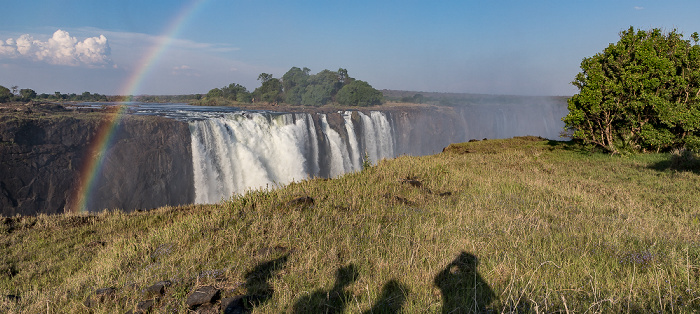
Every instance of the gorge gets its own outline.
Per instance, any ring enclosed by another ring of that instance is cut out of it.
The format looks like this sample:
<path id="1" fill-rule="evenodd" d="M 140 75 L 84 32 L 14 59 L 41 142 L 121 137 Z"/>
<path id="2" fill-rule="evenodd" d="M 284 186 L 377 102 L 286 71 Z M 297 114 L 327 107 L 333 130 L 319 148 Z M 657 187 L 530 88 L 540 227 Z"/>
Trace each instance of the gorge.
<path id="1" fill-rule="evenodd" d="M 119 121 L 112 142 L 105 148 L 103 164 L 95 175 L 94 187 L 86 199 L 84 209 L 91 211 L 110 209 L 132 210 L 193 203 L 214 203 L 250 189 L 265 188 L 313 177 L 333 178 L 344 173 L 361 170 L 365 161 L 375 163 L 379 160 L 404 155 L 423 155 L 437 153 L 450 143 L 487 138 L 491 139 L 527 135 L 558 139 L 563 127 L 561 119 L 566 113 L 566 102 L 560 98 L 544 97 L 531 97 L 525 102 L 496 102 L 447 106 L 389 106 L 371 110 L 342 110 L 318 109 L 295 112 L 276 112 L 165 104 L 130 103 L 128 113 Z M 36 108 L 34 114 L 3 114 L 0 126 L 0 152 L 2 167 L 0 178 L 0 214 L 6 216 L 44 213 L 48 214 L 79 210 L 71 207 L 77 196 L 75 192 L 81 181 L 80 173 L 81 165 L 94 156 L 85 156 L 99 126 L 100 118 L 84 118 L 99 112 L 88 104 L 81 108 L 38 114 L 40 108 Z"/>

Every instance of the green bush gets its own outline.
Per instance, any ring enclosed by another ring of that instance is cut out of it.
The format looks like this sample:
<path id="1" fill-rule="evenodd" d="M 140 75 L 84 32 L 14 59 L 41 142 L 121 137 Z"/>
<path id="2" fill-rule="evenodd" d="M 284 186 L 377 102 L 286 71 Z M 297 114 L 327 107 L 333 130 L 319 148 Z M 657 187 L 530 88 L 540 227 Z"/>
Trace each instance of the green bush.
<path id="1" fill-rule="evenodd" d="M 637 151 L 665 151 L 676 148 L 697 149 L 695 137 L 700 136 L 700 47 L 698 43 L 699 36 L 696 32 L 691 36 L 694 44 L 675 31 L 664 33 L 659 28 L 647 31 L 631 28 L 620 33 L 620 39 L 617 43 L 611 44 L 602 52 L 583 60 L 581 64 L 582 72 L 578 73 L 573 83 L 580 91 L 568 100 L 569 114 L 563 118 L 567 128 L 573 130 L 572 137 L 588 144 L 594 144 L 614 153 L 631 149 Z"/>

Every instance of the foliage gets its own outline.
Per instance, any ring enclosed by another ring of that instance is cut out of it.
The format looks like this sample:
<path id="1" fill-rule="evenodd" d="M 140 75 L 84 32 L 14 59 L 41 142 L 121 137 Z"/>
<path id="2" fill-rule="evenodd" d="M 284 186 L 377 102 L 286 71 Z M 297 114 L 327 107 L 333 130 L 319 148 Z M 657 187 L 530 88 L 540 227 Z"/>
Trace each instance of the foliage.
<path id="1" fill-rule="evenodd" d="M 279 102 L 283 100 L 282 89 L 282 85 L 280 80 L 276 78 L 268 77 L 262 77 L 264 73 L 261 76 L 262 85 L 253 91 L 252 95 L 253 101 L 260 101 L 270 103 L 275 103 Z"/>
<path id="2" fill-rule="evenodd" d="M 32 99 L 36 98 L 37 94 L 34 90 L 30 89 L 21 89 L 19 92 L 19 96 L 21 100 L 26 101 L 32 100 Z"/>
<path id="3" fill-rule="evenodd" d="M 19 86 L 12 86 L 12 92 L 10 89 L 0 86 L 0 102 L 15 101 L 54 101 L 58 102 L 67 101 L 121 101 L 123 96 L 107 96 L 96 93 L 84 92 L 79 95 L 74 93 L 66 94 L 57 91 L 52 94 L 45 94 L 47 93 L 38 94 L 33 89 L 27 88 L 20 89 Z M 179 95 L 175 96 L 164 96 L 167 97 L 175 97 L 192 96 L 190 95 Z M 139 96 L 140 98 L 149 97 L 157 97 L 155 96 Z M 149 100 L 140 100 L 144 102 Z"/>
<path id="4" fill-rule="evenodd" d="M 11 100 L 13 95 L 12 94 L 10 90 L 10 89 L 0 85 L 0 103 L 7 102 Z"/>
<path id="5" fill-rule="evenodd" d="M 410 103 L 417 103 L 419 104 L 424 102 L 425 100 L 424 96 L 422 94 L 418 93 L 417 93 L 412 96 L 407 96 L 401 97 L 400 101 Z"/>
<path id="6" fill-rule="evenodd" d="M 647 31 L 630 28 L 620 33 L 620 39 L 617 43 L 611 44 L 601 53 L 582 60 L 581 71 L 572 82 L 580 91 L 568 100 L 569 114 L 563 118 L 567 128 L 574 130 L 573 138 L 602 147 L 613 153 L 625 151 L 661 151 L 676 148 L 700 149 L 700 49 L 697 32 L 692 35 L 694 45 L 675 30 L 665 33 L 658 28 Z"/>
<path id="7" fill-rule="evenodd" d="M 327 104 L 333 101 L 337 92 L 343 85 L 343 80 L 340 79 L 342 78 L 347 81 L 347 71 L 341 69 L 339 70 L 344 71 L 344 76 L 340 74 L 340 72 L 334 72 L 326 69 L 316 74 L 309 76 L 308 83 L 302 96 L 302 105 L 319 107 Z"/>
<path id="8" fill-rule="evenodd" d="M 214 104 L 235 102 L 248 103 L 252 102 L 252 95 L 243 85 L 232 83 L 227 86 L 220 88 L 215 88 L 210 90 L 205 96 L 203 100 L 196 103 L 197 104 L 204 104 L 209 105 Z"/>
<path id="9" fill-rule="evenodd" d="M 354 78 L 350 77 L 346 69 L 341 68 L 336 71 L 324 70 L 312 75 L 309 68 L 292 67 L 281 78 L 275 78 L 272 74 L 262 73 L 258 76 L 261 86 L 255 89 L 252 93 L 248 93 L 243 86 L 236 84 L 231 84 L 227 87 L 213 89 L 208 92 L 205 99 L 195 103 L 209 105 L 238 103 L 261 102 L 275 104 L 282 102 L 291 105 L 301 105 L 318 107 L 337 102 L 341 102 L 355 106 L 366 106 L 370 104 L 375 105 L 381 104 L 381 93 L 365 82 L 360 81 L 351 86 L 351 91 L 345 91 L 350 95 L 345 95 L 341 101 L 338 100 L 339 91 L 355 82 Z"/>
<path id="10" fill-rule="evenodd" d="M 332 179 L 307 179 L 279 189 L 252 191 L 217 204 L 170 207 L 131 213 L 115 211 L 87 214 L 42 215 L 34 217 L 0 217 L 0 313 L 74 312 L 121 313 L 136 309 L 137 303 L 151 298 L 143 290 L 161 280 L 171 280 L 163 296 L 154 299 L 152 312 L 188 312 L 184 300 L 199 286 L 213 285 L 222 290 L 220 299 L 249 295 L 262 290 L 247 283 L 255 282 L 266 288 L 268 301 L 252 304 L 254 313 L 283 313 L 299 307 L 318 307 L 329 313 L 340 308 L 347 312 L 372 312 L 381 300 L 392 301 L 395 307 L 377 313 L 553 312 L 590 313 L 697 312 L 700 307 L 700 207 L 697 172 L 654 169 L 654 165 L 668 159 L 670 154 L 642 154 L 624 158 L 579 151 L 575 145 L 528 138 L 489 140 L 451 146 L 445 153 L 422 157 L 405 156 L 380 162 L 369 169 Z M 83 302 L 103 287 L 115 287 L 115 297 L 88 309 Z M 273 272 L 257 272 L 276 260 L 284 263 Z M 313 204 L 294 205 L 301 195 L 313 198 Z M 322 307 L 330 301 L 336 308 Z"/>
<path id="11" fill-rule="evenodd" d="M 283 85 L 283 90 L 288 91 L 296 87 L 304 87 L 308 84 L 310 69 L 305 67 L 303 70 L 297 67 L 293 67 L 283 75 L 282 79 Z"/>
<path id="12" fill-rule="evenodd" d="M 313 84 L 306 87 L 304 94 L 302 96 L 302 104 L 309 106 L 313 106 L 318 107 L 325 105 L 331 101 L 332 97 L 333 87 L 328 85 L 317 84 Z"/>
<path id="13" fill-rule="evenodd" d="M 337 102 L 342 105 L 355 106 L 372 106 L 381 104 L 382 100 L 382 94 L 366 82 L 359 80 L 355 80 L 345 86 L 337 93 Z"/>

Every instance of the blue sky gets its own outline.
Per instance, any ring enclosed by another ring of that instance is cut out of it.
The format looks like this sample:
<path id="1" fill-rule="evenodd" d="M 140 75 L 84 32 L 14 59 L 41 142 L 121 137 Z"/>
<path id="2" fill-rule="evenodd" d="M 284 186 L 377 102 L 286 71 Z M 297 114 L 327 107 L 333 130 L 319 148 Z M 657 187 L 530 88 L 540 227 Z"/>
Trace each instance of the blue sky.
<path id="1" fill-rule="evenodd" d="M 700 1 L 410 1 L 331 1 L 202 0 L 198 1 L 70 1 L 0 0 L 4 12 L 0 24 L 0 85 L 34 89 L 40 93 L 89 91 L 112 95 L 124 91 L 130 80 L 141 73 L 143 80 L 133 91 L 138 94 L 176 94 L 205 93 L 212 88 L 238 83 L 252 90 L 258 86 L 257 75 L 264 72 L 280 77 L 293 66 L 310 68 L 312 73 L 327 69 L 346 68 L 351 76 L 368 82 L 376 88 L 424 91 L 535 95 L 572 95 L 577 91 L 570 83 L 579 69 L 581 60 L 598 52 L 617 39 L 620 31 L 629 27 L 676 29 L 688 36 L 700 28 Z M 141 60 L 162 43 L 165 35 L 170 35 L 161 53 L 144 68 Z M 187 13 L 175 29 L 172 22 Z"/>

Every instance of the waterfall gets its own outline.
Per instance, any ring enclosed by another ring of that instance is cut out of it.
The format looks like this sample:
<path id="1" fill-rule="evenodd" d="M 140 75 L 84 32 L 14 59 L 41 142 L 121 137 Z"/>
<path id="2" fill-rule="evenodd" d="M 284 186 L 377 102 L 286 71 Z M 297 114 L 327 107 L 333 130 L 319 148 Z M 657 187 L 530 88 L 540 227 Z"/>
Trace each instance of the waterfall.
<path id="1" fill-rule="evenodd" d="M 297 119 L 293 113 L 273 116 L 254 113 L 230 114 L 219 117 L 190 122 L 194 173 L 195 203 L 213 203 L 250 189 L 254 189 L 303 179 L 309 176 L 309 169 L 306 165 L 306 156 L 314 152 L 314 145 L 307 145 L 312 137 L 308 130 L 308 119 L 304 118 Z"/>
<path id="2" fill-rule="evenodd" d="M 328 114 L 317 114 L 231 113 L 205 117 L 189 122 L 191 136 L 195 194 L 195 203 L 215 203 L 248 190 L 283 184 L 324 174 L 329 177 L 334 177 L 353 171 L 361 170 L 365 150 L 373 162 L 383 158 L 394 158 L 394 141 L 391 127 L 386 115 L 380 112 L 368 113 L 347 111 L 338 113 L 341 125 L 329 124 Z M 353 114 L 360 116 L 358 127 L 353 121 Z"/>
<path id="3" fill-rule="evenodd" d="M 359 111 L 358 113 L 363 123 L 364 147 L 371 161 L 374 163 L 381 159 L 394 157 L 394 139 L 392 133 L 391 127 L 384 113 L 374 111 L 368 116 Z"/>
<path id="4" fill-rule="evenodd" d="M 343 114 L 343 119 L 344 117 L 346 131 L 348 135 L 348 139 L 350 151 L 350 157 L 353 164 L 352 165 L 353 169 L 361 169 L 361 162 L 363 155 L 359 150 L 358 140 L 354 130 L 354 125 L 352 119 L 352 111 L 345 111 Z"/>

